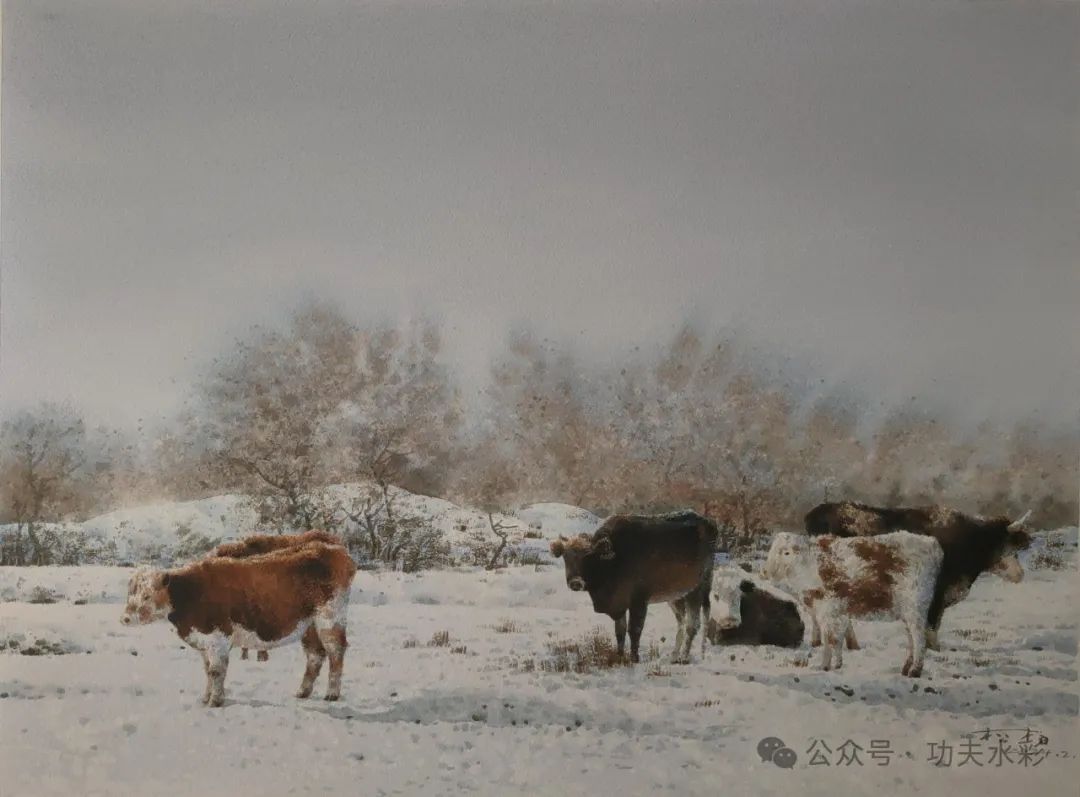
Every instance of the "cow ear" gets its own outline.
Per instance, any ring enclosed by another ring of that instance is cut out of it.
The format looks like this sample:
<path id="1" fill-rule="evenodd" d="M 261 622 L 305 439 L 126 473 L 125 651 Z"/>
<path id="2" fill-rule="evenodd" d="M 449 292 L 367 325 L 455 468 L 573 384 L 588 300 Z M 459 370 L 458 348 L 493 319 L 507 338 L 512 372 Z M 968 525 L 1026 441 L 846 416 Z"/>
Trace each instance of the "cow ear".
<path id="1" fill-rule="evenodd" d="M 552 557 L 559 558 L 564 554 L 564 541 L 560 538 L 551 542 L 549 547 Z"/>
<path id="2" fill-rule="evenodd" d="M 597 554 L 602 559 L 608 560 L 614 558 L 615 554 L 610 538 L 603 537 L 594 544 L 593 548 L 593 552 Z"/>
<path id="3" fill-rule="evenodd" d="M 744 580 L 740 582 L 739 588 L 742 593 L 749 593 L 754 591 L 755 587 L 754 583 L 748 580 Z"/>

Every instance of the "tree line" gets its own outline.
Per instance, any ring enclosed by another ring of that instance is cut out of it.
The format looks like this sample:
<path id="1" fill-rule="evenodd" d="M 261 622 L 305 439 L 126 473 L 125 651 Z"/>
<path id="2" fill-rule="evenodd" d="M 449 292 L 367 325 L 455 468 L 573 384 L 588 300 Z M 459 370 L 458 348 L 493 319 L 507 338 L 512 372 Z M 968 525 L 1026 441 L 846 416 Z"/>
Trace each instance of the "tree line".
<path id="1" fill-rule="evenodd" d="M 126 504 L 240 492 L 251 495 L 263 526 L 280 531 L 316 527 L 338 529 L 366 558 L 423 567 L 445 556 L 445 544 L 419 520 L 397 510 L 393 486 L 497 512 L 535 501 L 565 501 L 600 514 L 692 507 L 716 519 L 731 544 L 746 543 L 765 530 L 801 525 L 801 515 L 820 500 L 852 499 L 891 505 L 941 503 L 984 514 L 1034 512 L 1033 521 L 1048 526 L 1075 523 L 1078 435 L 1024 422 L 1005 429 L 987 422 L 972 428 L 946 422 L 913 406 L 871 413 L 859 396 L 815 395 L 786 374 L 769 371 L 731 335 L 711 338 L 687 325 L 658 350 L 599 365 L 527 332 L 512 333 L 493 360 L 488 383 L 465 387 L 446 356 L 439 326 L 423 321 L 401 326 L 357 326 L 331 305 L 316 303 L 300 306 L 280 328 L 256 327 L 207 364 L 187 393 L 184 409 L 166 423 L 131 434 L 88 425 L 75 407 L 47 403 L 12 414 L 0 426 L 0 522 L 14 525 L 0 542 L 0 563 L 29 565 L 63 561 L 65 540 L 49 538 L 51 521 L 81 519 Z M 505 531 L 489 513 L 491 534 L 477 543 L 477 560 L 496 561 L 507 551 Z M 363 481 L 369 489 L 347 502 L 327 500 L 326 485 Z"/>

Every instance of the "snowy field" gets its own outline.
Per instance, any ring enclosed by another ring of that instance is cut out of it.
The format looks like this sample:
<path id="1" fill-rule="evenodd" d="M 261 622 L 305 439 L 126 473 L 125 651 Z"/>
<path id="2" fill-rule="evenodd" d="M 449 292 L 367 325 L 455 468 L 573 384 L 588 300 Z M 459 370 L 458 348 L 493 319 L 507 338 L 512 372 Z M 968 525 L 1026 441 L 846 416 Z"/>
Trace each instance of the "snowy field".
<path id="1" fill-rule="evenodd" d="M 610 621 L 592 613 L 587 597 L 566 590 L 561 567 L 515 568 L 495 573 L 452 571 L 419 575 L 357 573 L 350 610 L 343 701 L 294 699 L 304 665 L 299 645 L 274 651 L 266 664 L 232 655 L 225 708 L 211 710 L 199 704 L 204 682 L 199 656 L 181 643 L 168 623 L 129 629 L 118 622 L 129 569 L 106 567 L 0 569 L 0 788 L 3 797 L 60 795 L 511 794 L 593 795 L 682 794 L 936 794 L 1074 794 L 1080 767 L 1077 727 L 1077 597 L 1074 552 L 1067 570 L 1031 570 L 1020 585 L 983 575 L 966 601 L 945 613 L 941 653 L 929 653 L 925 676 L 916 682 L 898 675 L 906 650 L 899 623 L 857 624 L 864 650 L 849 653 L 839 674 L 792 666 L 790 650 L 715 646 L 686 666 L 659 660 L 583 674 L 549 671 L 550 644 L 600 630 L 610 635 Z M 1028 729 L 1047 738 L 1033 758 L 1020 755 L 1021 732 L 1007 731 L 1006 756 L 992 760 L 997 738 L 968 740 L 968 751 L 983 753 L 960 764 L 963 735 L 980 729 Z M 651 606 L 641 646 L 669 652 L 676 624 L 668 607 Z M 798 757 L 790 769 L 760 758 L 756 747 L 764 737 L 779 737 Z M 931 743 L 954 754 L 949 765 L 928 761 Z M 48 594 L 59 596 L 57 603 L 32 603 Z M 449 634 L 443 646 L 429 644 L 440 633 Z M 325 688 L 325 670 L 314 695 Z"/>

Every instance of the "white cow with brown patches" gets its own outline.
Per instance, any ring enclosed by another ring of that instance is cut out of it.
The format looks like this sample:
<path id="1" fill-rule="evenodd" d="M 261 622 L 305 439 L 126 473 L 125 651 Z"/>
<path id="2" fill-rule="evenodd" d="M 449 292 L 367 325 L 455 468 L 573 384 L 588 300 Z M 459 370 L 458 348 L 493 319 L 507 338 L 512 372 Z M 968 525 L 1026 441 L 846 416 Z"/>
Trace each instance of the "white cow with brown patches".
<path id="1" fill-rule="evenodd" d="M 343 547 L 315 542 L 246 558 L 213 557 L 173 570 L 139 570 L 131 578 L 123 624 L 144 624 L 166 617 L 175 627 L 179 636 L 202 654 L 207 682 L 203 702 L 213 707 L 224 704 L 224 682 L 232 646 L 264 650 L 301 640 L 308 662 L 297 697 L 308 698 L 326 657 L 331 660 L 326 700 L 339 699 L 346 643 L 346 619 L 349 591 L 357 568 Z"/>
<path id="2" fill-rule="evenodd" d="M 823 634 L 822 665 L 823 670 L 839 669 L 843 662 L 843 640 L 853 618 L 872 620 L 899 620 L 904 623 L 908 637 L 908 656 L 902 668 L 903 676 L 917 677 L 921 674 L 926 646 L 927 617 L 944 554 L 941 545 L 931 537 L 899 531 L 872 537 L 840 538 L 825 536 L 810 538 L 802 534 L 778 533 L 774 537 L 762 575 L 793 594 L 810 613 Z"/>

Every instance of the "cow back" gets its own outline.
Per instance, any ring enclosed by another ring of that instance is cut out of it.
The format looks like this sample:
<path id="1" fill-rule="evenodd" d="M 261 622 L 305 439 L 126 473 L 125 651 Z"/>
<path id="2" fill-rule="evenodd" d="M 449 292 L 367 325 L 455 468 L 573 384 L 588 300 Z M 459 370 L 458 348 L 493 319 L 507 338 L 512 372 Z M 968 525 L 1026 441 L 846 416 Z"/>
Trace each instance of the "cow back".
<path id="1" fill-rule="evenodd" d="M 232 633 L 234 623 L 254 632 L 263 640 L 269 641 L 286 637 L 301 622 L 312 617 L 317 609 L 348 590 L 357 568 L 343 547 L 317 542 L 310 542 L 300 546 L 242 558 L 210 558 L 170 573 L 166 587 L 173 610 L 169 617 L 183 638 L 192 631 Z"/>
<path id="2" fill-rule="evenodd" d="M 339 537 L 324 531 L 312 530 L 299 534 L 265 535 L 251 535 L 234 543 L 223 543 L 215 548 L 212 555 L 218 557 L 241 558 L 266 554 L 275 551 L 299 546 L 312 542 L 321 542 L 331 545 L 341 545 L 343 541 Z"/>

